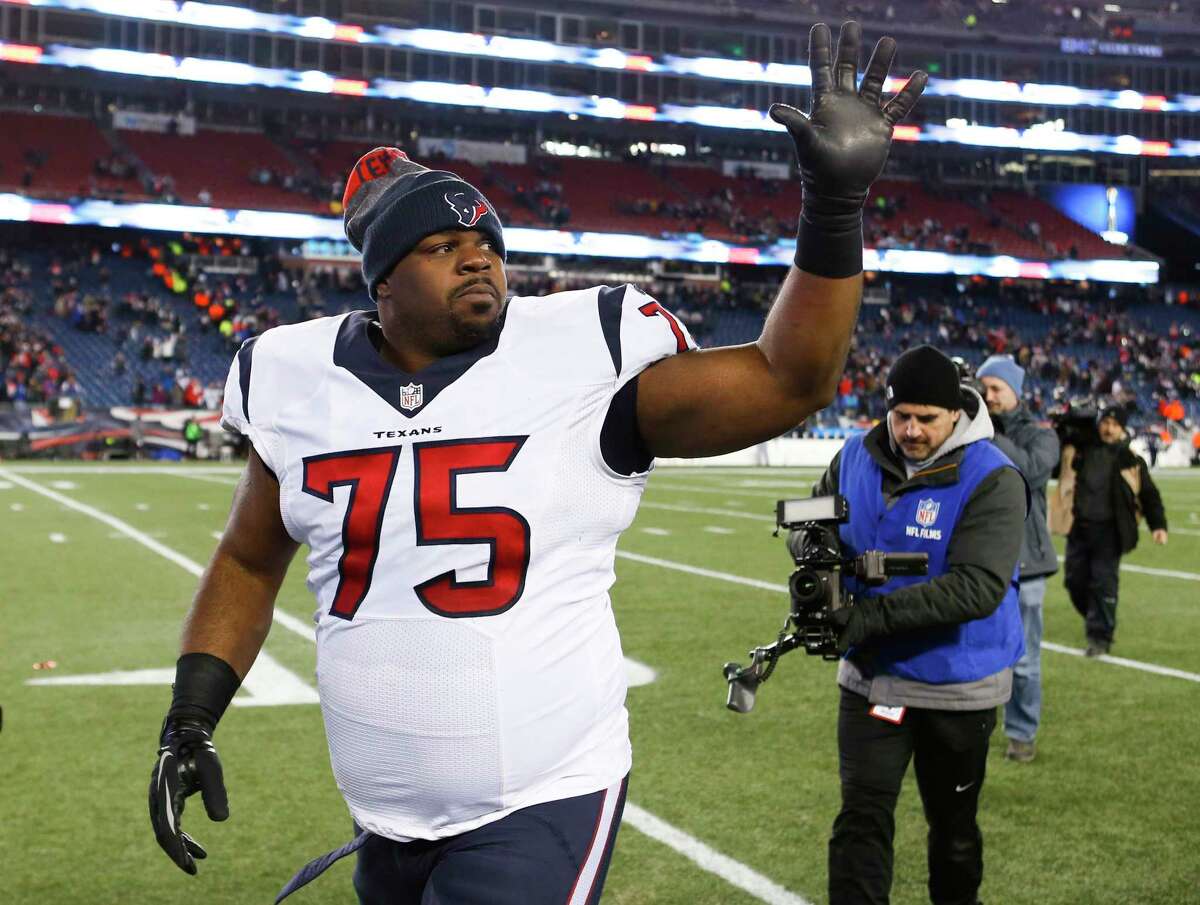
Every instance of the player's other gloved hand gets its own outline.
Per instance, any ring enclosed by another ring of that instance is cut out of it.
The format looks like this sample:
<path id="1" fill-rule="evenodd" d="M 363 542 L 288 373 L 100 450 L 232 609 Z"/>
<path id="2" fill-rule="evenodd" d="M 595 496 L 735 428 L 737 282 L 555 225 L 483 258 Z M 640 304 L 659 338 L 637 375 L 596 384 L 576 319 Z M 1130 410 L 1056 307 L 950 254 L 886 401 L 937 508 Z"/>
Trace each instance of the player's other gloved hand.
<path id="1" fill-rule="evenodd" d="M 172 704 L 162 728 L 157 760 L 151 775 L 149 790 L 149 814 L 157 842 L 177 866 L 193 876 L 197 873 L 196 860 L 207 857 L 205 849 L 181 829 L 181 820 L 187 798 L 200 791 L 209 819 L 223 822 L 228 816 L 228 805 L 221 763 L 212 742 L 214 729 L 240 684 L 240 680 L 231 666 L 220 658 L 204 653 L 189 653 L 181 657 L 177 665 Z"/>
<path id="2" fill-rule="evenodd" d="M 149 791 L 149 806 L 151 821 L 158 843 L 172 860 L 184 871 L 193 875 L 197 873 L 195 859 L 204 859 L 207 855 L 205 849 L 180 828 L 186 798 L 200 791 L 209 819 L 223 822 L 228 816 L 228 805 L 221 764 L 211 739 L 213 727 L 199 720 L 168 718 L 163 729 L 157 763 L 152 773 Z"/>
<path id="3" fill-rule="evenodd" d="M 927 84 L 927 75 L 921 71 L 914 72 L 900 92 L 884 105 L 880 95 L 896 52 L 896 42 L 890 37 L 881 38 L 875 47 L 860 87 L 856 85 L 861 32 L 857 22 L 846 22 L 840 33 L 836 61 L 831 61 L 831 32 L 826 24 L 816 24 L 810 32 L 809 63 L 812 75 L 812 106 L 808 115 L 789 105 L 773 104 L 769 112 L 773 120 L 786 127 L 794 141 L 803 189 L 803 204 L 795 264 L 805 271 L 833 278 L 851 277 L 861 270 L 861 237 L 862 211 L 870 186 L 883 169 L 890 148 L 893 126 L 910 112 Z"/>

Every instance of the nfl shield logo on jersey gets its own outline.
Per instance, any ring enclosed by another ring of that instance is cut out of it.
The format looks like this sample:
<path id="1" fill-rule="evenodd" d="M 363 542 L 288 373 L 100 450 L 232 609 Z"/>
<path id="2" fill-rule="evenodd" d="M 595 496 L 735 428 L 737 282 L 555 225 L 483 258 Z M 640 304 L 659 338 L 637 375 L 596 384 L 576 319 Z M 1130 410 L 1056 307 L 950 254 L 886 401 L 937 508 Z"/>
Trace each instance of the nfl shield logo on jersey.
<path id="1" fill-rule="evenodd" d="M 940 502 L 930 499 L 923 499 L 919 501 L 915 516 L 916 523 L 923 527 L 928 527 L 934 524 L 937 518 L 940 506 Z"/>
<path id="2" fill-rule="evenodd" d="M 407 411 L 411 411 L 420 407 L 423 403 L 423 384 L 410 383 L 400 388 L 400 399 L 399 403 L 401 408 Z"/>

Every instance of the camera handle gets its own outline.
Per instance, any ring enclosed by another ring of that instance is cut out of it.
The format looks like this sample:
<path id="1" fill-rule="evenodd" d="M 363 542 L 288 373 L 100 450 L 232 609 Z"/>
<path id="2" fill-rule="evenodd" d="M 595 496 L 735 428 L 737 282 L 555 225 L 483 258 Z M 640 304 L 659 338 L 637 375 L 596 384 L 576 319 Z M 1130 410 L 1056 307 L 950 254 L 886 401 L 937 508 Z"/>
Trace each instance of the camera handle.
<path id="1" fill-rule="evenodd" d="M 757 688 L 772 675 L 779 657 L 803 644 L 803 639 L 796 633 L 787 633 L 792 621 L 790 614 L 776 642 L 770 645 L 757 647 L 750 651 L 751 662 L 745 667 L 731 661 L 724 664 L 723 673 L 728 684 L 727 708 L 740 713 L 748 713 L 753 709 Z"/>

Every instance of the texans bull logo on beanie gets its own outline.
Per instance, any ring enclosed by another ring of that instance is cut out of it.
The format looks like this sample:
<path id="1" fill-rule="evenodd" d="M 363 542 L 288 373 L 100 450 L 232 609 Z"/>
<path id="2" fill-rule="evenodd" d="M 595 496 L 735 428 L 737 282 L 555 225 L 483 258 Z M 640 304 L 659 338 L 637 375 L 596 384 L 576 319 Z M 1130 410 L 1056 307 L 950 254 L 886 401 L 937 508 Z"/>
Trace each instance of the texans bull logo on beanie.
<path id="1" fill-rule="evenodd" d="M 501 258 L 505 255 L 503 228 L 494 208 L 477 188 L 450 172 L 429 169 L 412 161 L 398 148 L 380 147 L 362 156 L 349 174 L 343 200 L 345 232 L 349 241 L 362 255 L 362 271 L 372 300 L 376 300 L 376 287 L 425 236 L 451 230 L 475 229 L 487 235 L 494 243 Z"/>

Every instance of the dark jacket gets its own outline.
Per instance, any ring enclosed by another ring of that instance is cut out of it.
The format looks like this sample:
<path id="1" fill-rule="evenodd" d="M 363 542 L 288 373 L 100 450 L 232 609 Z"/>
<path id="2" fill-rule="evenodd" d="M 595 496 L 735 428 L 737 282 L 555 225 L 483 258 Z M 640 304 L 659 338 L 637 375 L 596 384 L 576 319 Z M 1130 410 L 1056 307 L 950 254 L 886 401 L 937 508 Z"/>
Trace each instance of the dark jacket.
<path id="1" fill-rule="evenodd" d="M 1021 405 L 1014 411 L 992 418 L 1003 429 L 993 439 L 994 444 L 1012 460 L 1022 473 L 1030 490 L 1031 503 L 1020 554 L 1021 580 L 1052 575 L 1058 570 L 1057 555 L 1050 536 L 1047 511 L 1047 485 L 1059 460 L 1060 450 L 1059 440 L 1054 430 L 1040 425 L 1025 406 Z"/>
<path id="2" fill-rule="evenodd" d="M 1115 520 L 1115 528 L 1121 552 L 1128 553 L 1138 544 L 1138 518 L 1144 516 L 1150 530 L 1168 530 L 1167 520 L 1160 493 L 1151 478 L 1146 462 L 1130 449 L 1127 441 L 1121 444 L 1114 461 L 1114 466 L 1108 484 Z M 1075 474 L 1081 474 L 1088 451 L 1086 447 L 1074 452 L 1073 469 Z M 1075 500 L 1076 506 L 1083 487 L 1077 484 Z"/>
<path id="3" fill-rule="evenodd" d="M 1020 550 L 1028 498 L 1024 481 L 1015 469 L 1002 467 L 982 479 L 964 507 L 947 550 L 948 573 L 881 597 L 862 600 L 853 608 L 858 613 L 848 625 L 845 642 L 857 645 L 870 639 L 963 622 L 988 616 L 997 609 L 1006 594 Z M 842 661 L 838 683 L 865 695 L 874 703 L 948 709 L 981 709 L 1007 701 L 1011 687 L 1011 669 L 987 680 L 963 685 L 936 686 L 889 677 L 872 677 L 869 662 Z M 888 498 L 921 487 L 956 481 L 963 449 L 956 449 L 937 459 L 929 468 L 908 478 L 903 460 L 891 447 L 886 420 L 873 428 L 863 440 L 866 449 L 882 471 L 881 493 Z M 841 457 L 838 453 L 814 489 L 814 496 L 838 493 Z"/>

